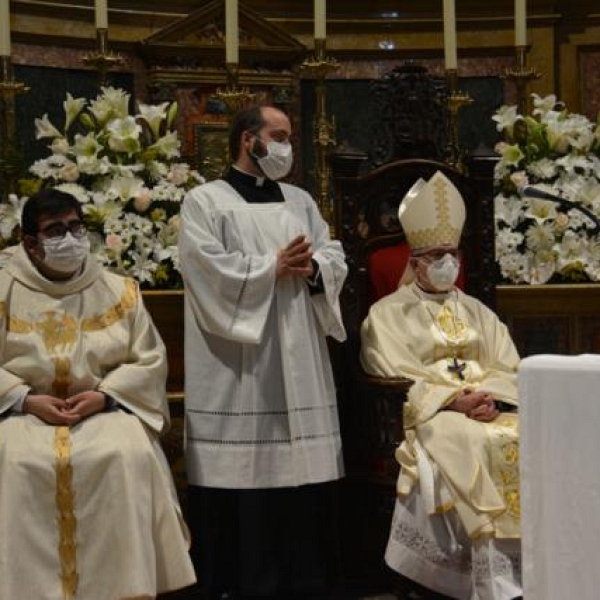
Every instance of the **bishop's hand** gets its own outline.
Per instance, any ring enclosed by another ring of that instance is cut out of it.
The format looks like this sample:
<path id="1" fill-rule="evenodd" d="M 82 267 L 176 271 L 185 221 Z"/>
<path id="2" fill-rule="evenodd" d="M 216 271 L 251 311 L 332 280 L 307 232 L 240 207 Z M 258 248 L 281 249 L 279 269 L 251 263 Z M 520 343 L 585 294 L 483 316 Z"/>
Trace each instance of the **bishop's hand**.
<path id="1" fill-rule="evenodd" d="M 488 392 L 482 390 L 478 391 L 474 391 L 466 389 L 461 391 L 458 395 L 447 407 L 447 409 L 456 411 L 464 414 L 471 419 L 483 422 L 488 422 L 492 421 L 497 417 L 499 413 L 494 402 L 493 396 Z"/>

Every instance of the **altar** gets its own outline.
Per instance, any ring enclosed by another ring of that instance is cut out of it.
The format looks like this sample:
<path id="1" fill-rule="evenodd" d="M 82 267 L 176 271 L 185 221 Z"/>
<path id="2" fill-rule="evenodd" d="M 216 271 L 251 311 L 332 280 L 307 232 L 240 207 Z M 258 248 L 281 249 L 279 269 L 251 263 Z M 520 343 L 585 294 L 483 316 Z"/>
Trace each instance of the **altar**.
<path id="1" fill-rule="evenodd" d="M 597 600 L 600 587 L 600 571 L 597 567 L 597 550 L 600 537 L 600 473 L 596 459 L 600 452 L 600 399 L 595 392 L 600 386 L 600 355 L 562 356 L 539 355 L 524 359 L 519 375 L 521 428 L 521 481 L 522 533 L 524 597 L 528 600 L 563 600 L 570 597 L 579 600 Z"/>

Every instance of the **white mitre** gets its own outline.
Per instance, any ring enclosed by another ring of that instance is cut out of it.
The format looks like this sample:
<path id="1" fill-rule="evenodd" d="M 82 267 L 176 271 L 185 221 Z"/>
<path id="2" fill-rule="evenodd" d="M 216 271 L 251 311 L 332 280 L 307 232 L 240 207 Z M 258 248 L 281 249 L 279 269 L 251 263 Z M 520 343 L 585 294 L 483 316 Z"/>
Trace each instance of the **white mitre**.
<path id="1" fill-rule="evenodd" d="M 454 185 L 441 171 L 437 171 L 426 183 L 422 178 L 418 180 L 404 197 L 399 207 L 398 216 L 408 243 L 413 251 L 431 247 L 446 245 L 458 247 L 466 216 L 465 204 L 459 191 Z"/>

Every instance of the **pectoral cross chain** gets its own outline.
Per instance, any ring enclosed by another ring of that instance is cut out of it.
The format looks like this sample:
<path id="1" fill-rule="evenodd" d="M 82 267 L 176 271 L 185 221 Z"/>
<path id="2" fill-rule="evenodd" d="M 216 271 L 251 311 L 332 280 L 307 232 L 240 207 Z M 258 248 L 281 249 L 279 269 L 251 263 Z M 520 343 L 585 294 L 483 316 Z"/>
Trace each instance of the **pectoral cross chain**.
<path id="1" fill-rule="evenodd" d="M 452 364 L 448 364 L 447 370 L 452 373 L 457 375 L 460 380 L 464 382 L 465 376 L 464 378 L 463 372 L 466 368 L 466 362 L 459 362 L 456 355 L 452 358 Z"/>

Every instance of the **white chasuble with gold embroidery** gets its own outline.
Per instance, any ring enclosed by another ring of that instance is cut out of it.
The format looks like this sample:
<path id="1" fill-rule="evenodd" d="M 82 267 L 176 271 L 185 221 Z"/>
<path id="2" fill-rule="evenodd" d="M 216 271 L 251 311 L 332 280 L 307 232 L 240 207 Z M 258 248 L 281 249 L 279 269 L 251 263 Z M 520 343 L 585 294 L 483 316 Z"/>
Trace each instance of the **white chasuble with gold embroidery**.
<path id="1" fill-rule="evenodd" d="M 169 423 L 165 389 L 167 364 L 164 346 L 151 321 L 134 282 L 102 270 L 90 257 L 81 275 L 58 284 L 42 278 L 21 247 L 0 272 L 0 473 L 0 528 L 5 543 L 0 546 L 0 598 L 112 600 L 145 597 L 192 584 L 195 578 L 188 554 L 189 541 L 167 463 L 156 437 Z M 17 389 L 29 390 L 33 393 L 66 398 L 84 390 L 99 389 L 117 401 L 117 409 L 95 415 L 70 428 L 50 426 L 32 415 L 13 413 L 9 400 Z"/>
<path id="2" fill-rule="evenodd" d="M 361 363 L 368 373 L 384 377 L 402 376 L 413 380 L 404 409 L 405 440 L 397 451 L 397 457 L 402 467 L 398 483 L 398 493 L 406 498 L 420 477 L 419 460 L 430 461 L 433 473 L 437 473 L 429 509 L 431 514 L 455 508 L 468 535 L 472 538 L 487 534 L 500 538 L 518 538 L 519 534 L 518 416 L 513 412 L 503 413 L 491 423 L 477 422 L 458 412 L 441 410 L 463 389 L 488 391 L 495 399 L 517 406 L 516 372 L 519 357 L 506 328 L 493 313 L 477 300 L 459 291 L 454 291 L 441 297 L 423 294 L 414 283 L 400 288 L 374 305 L 362 327 Z"/>

